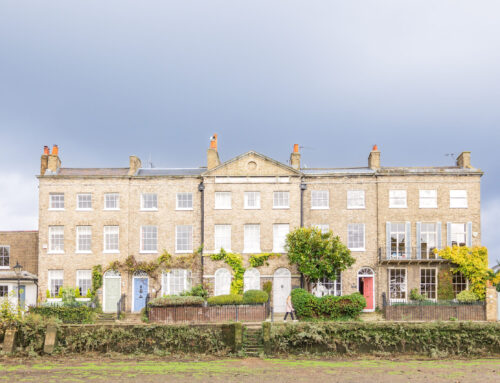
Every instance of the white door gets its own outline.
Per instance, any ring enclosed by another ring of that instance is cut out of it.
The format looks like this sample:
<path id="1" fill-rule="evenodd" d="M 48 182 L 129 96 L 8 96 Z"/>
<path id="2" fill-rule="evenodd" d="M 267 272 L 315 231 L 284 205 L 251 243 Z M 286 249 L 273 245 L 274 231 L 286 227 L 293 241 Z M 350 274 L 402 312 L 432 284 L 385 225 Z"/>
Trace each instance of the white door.
<path id="1" fill-rule="evenodd" d="M 291 292 L 291 274 L 289 270 L 285 268 L 280 268 L 275 271 L 273 279 L 273 302 L 274 312 L 281 313 L 286 312 L 286 301 Z"/>
<path id="2" fill-rule="evenodd" d="M 103 297 L 104 295 L 103 310 L 105 312 L 117 312 L 117 304 L 121 296 L 121 278 L 120 273 L 110 270 L 104 274 Z"/>

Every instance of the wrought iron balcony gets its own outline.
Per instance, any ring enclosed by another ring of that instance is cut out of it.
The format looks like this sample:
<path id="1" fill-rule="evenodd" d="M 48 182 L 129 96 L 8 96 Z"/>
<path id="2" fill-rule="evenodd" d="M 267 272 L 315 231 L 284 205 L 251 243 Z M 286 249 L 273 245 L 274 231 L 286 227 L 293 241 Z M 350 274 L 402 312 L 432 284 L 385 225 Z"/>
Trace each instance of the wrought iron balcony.
<path id="1" fill-rule="evenodd" d="M 434 255 L 433 249 L 429 249 L 422 247 L 421 249 L 414 247 L 402 249 L 391 249 L 391 251 L 385 248 L 379 248 L 378 252 L 379 264 L 392 264 L 415 263 L 434 263 L 449 262 L 448 260 L 441 258 L 435 254 Z"/>

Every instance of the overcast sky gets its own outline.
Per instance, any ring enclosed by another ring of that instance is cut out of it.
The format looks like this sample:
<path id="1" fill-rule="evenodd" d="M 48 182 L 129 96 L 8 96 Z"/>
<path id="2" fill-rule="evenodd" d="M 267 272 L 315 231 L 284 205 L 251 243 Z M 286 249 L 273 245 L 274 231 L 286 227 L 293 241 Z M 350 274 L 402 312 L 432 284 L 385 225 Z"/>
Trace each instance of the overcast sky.
<path id="1" fill-rule="evenodd" d="M 150 156 L 157 167 L 205 166 L 208 137 L 218 132 L 220 156 L 225 160 L 251 149 L 286 162 L 294 142 L 304 146 L 302 160 L 308 166 L 365 166 L 371 146 L 376 143 L 381 150 L 383 166 L 448 165 L 454 161 L 446 154 L 472 150 L 472 164 L 486 172 L 482 180 L 482 241 L 490 250 L 490 261 L 500 259 L 499 231 L 500 219 L 500 21 L 500 2 L 475 0 L 361 1 L 268 0 L 90 1 L 45 1 L 0 0 L 0 230 L 37 229 L 37 175 L 43 145 L 59 144 L 63 167 L 127 167 L 129 154 L 138 154 L 145 164 Z"/>

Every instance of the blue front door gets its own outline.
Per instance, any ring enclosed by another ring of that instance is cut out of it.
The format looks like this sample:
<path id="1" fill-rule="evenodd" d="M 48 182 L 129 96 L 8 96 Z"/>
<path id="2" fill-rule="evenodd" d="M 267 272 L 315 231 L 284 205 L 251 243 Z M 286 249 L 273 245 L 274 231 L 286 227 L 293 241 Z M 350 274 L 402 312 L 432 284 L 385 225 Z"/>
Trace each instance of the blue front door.
<path id="1" fill-rule="evenodd" d="M 23 309 L 25 308 L 26 288 L 26 286 L 25 285 L 21 285 L 19 286 L 20 292 L 20 300 L 19 305 L 20 303 L 20 308 Z"/>
<path id="2" fill-rule="evenodd" d="M 146 297 L 148 293 L 148 278 L 134 278 L 134 300 L 133 311 L 138 312 L 145 307 Z"/>

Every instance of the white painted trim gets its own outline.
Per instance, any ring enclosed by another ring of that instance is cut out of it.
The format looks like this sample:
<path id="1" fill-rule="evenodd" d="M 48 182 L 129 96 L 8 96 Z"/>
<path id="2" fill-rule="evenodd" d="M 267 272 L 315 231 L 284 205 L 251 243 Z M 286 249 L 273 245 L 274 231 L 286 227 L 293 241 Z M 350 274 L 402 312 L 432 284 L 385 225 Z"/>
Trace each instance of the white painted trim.
<path id="1" fill-rule="evenodd" d="M 376 277 L 373 268 L 369 267 L 361 267 L 358 271 L 356 280 L 357 282 L 357 290 L 359 293 L 359 278 L 362 277 L 370 277 L 374 279 L 372 279 L 373 289 L 372 288 L 373 295 L 373 309 L 363 309 L 363 312 L 374 312 L 376 308 L 376 289 L 375 291 L 376 286 L 375 279 Z M 359 271 L 363 269 L 369 269 L 371 270 L 373 274 L 359 274 Z M 342 284 L 341 287 L 342 289 Z"/>
<path id="2" fill-rule="evenodd" d="M 106 271 L 103 275 L 103 312 L 112 313 L 116 313 L 116 310 L 112 311 L 105 311 L 106 303 L 105 301 L 106 297 L 106 278 L 113 279 L 119 279 L 120 281 L 120 297 L 121 295 L 121 275 L 119 276 L 112 275 L 106 276 Z"/>
<path id="3" fill-rule="evenodd" d="M 408 268 L 406 267 L 388 267 L 387 270 L 388 296 L 387 298 L 389 302 L 402 303 L 404 303 L 408 301 L 408 294 L 409 296 L 408 287 Z M 405 298 L 404 300 L 398 299 L 391 300 L 390 295 L 390 274 L 389 270 L 394 270 L 397 269 L 404 269 L 405 271 Z"/>

